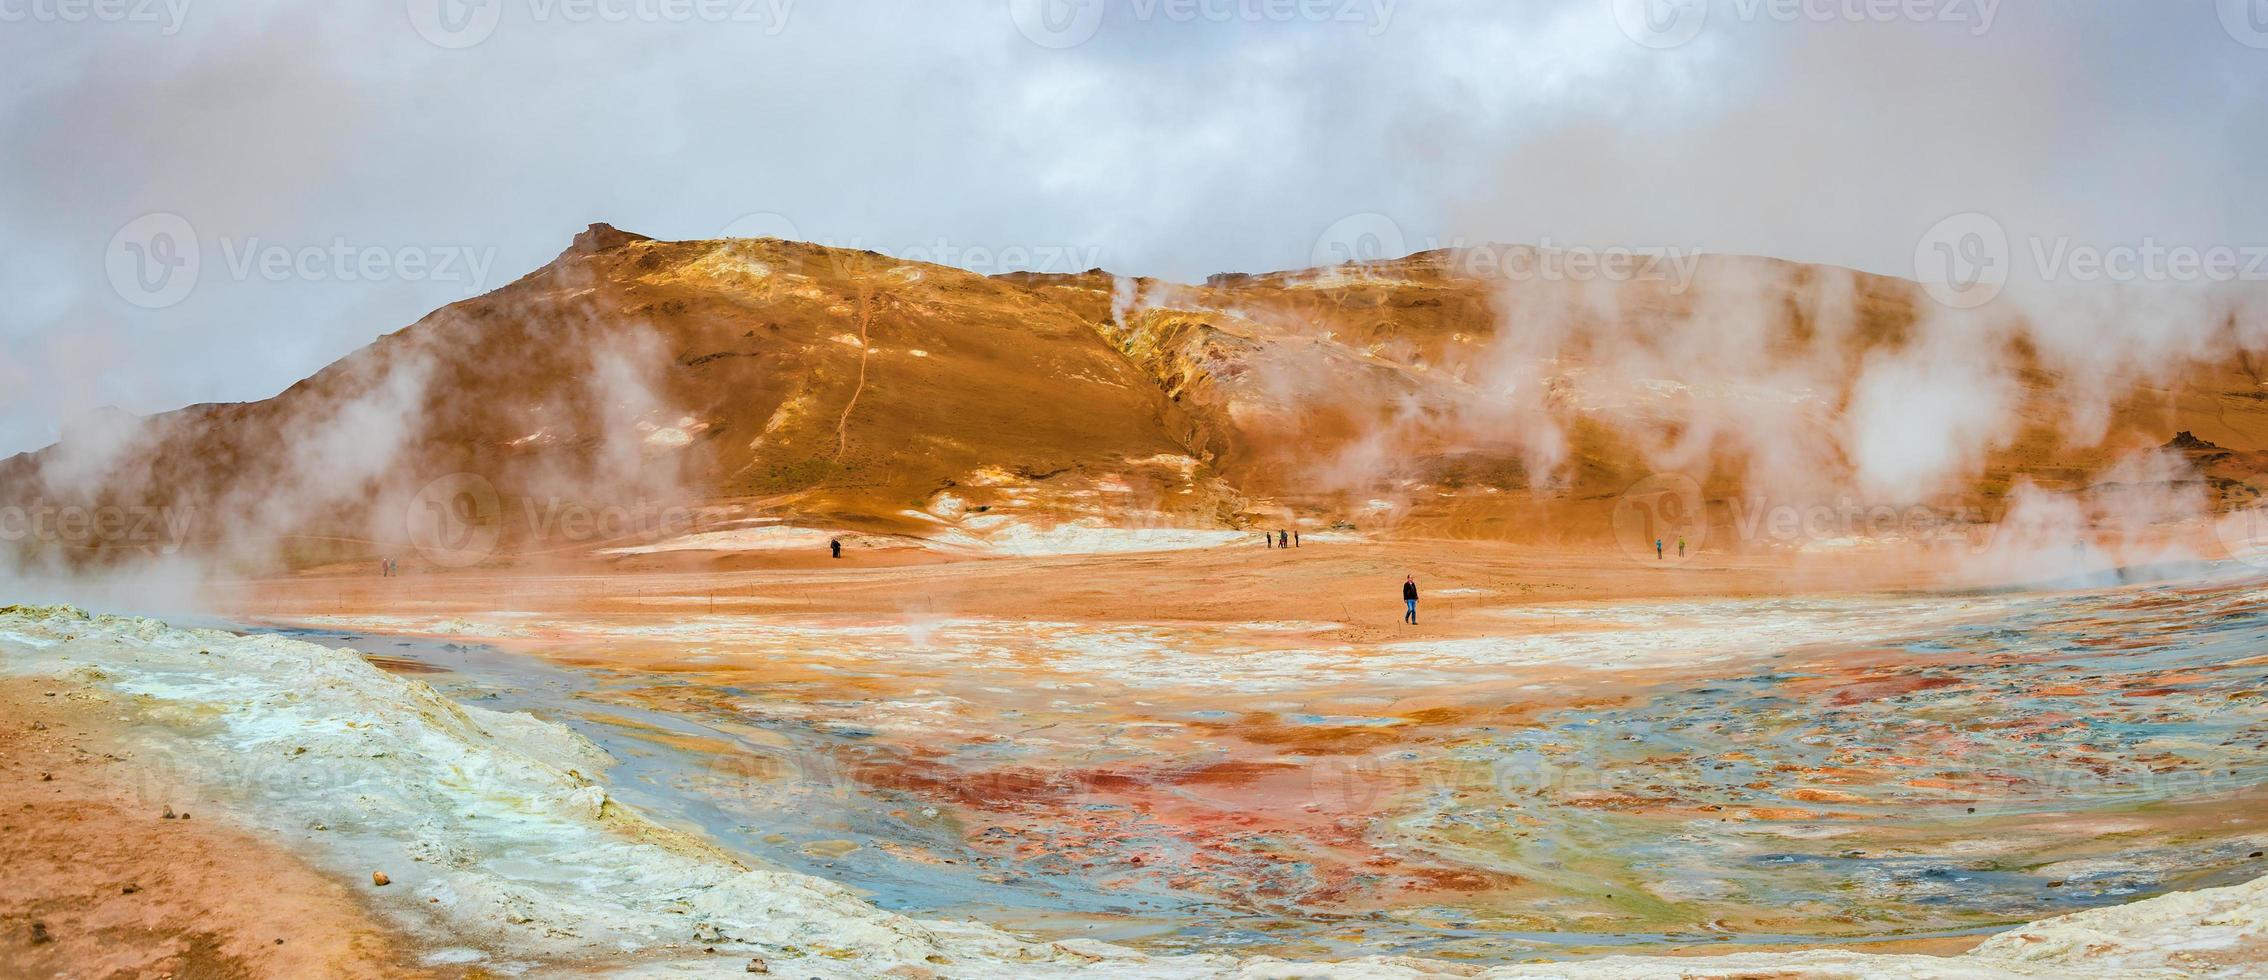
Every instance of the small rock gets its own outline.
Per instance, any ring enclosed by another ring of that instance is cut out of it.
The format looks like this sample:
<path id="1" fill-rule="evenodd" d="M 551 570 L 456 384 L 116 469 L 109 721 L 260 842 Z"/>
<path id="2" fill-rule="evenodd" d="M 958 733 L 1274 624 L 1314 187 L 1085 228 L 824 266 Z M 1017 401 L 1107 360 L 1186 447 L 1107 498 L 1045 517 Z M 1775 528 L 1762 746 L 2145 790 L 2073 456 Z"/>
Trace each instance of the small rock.
<path id="1" fill-rule="evenodd" d="M 47 726 L 42 722 L 36 721 L 32 723 L 31 728 L 34 731 L 43 731 L 47 730 Z"/>
<path id="2" fill-rule="evenodd" d="M 769 974 L 770 972 L 768 965 L 762 958 L 754 958 L 746 965 L 745 972 L 751 974 Z"/>
<path id="3" fill-rule="evenodd" d="M 53 781 L 53 777 L 52 773 L 42 773 L 41 777 L 41 781 L 45 782 L 48 781 Z"/>
<path id="4" fill-rule="evenodd" d="M 166 806 L 163 811 L 162 816 L 163 819 L 176 819 L 177 816 L 170 806 Z"/>
<path id="5" fill-rule="evenodd" d="M 127 895 L 135 894 L 140 890 L 138 884 L 130 883 L 122 888 L 121 893 Z"/>
<path id="6" fill-rule="evenodd" d="M 284 944 L 284 939 L 280 938 L 274 939 L 274 944 L 279 946 Z"/>
<path id="7" fill-rule="evenodd" d="M 31 927 L 31 943 L 36 946 L 53 941 L 44 922 L 35 921 Z"/>
<path id="8" fill-rule="evenodd" d="M 383 871 L 374 871 L 372 874 L 373 885 L 382 887 L 390 884 L 390 879 Z"/>
<path id="9" fill-rule="evenodd" d="M 2257 850 L 2249 853 L 2248 857 L 2253 858 L 2261 858 L 2265 852 Z"/>
<path id="10" fill-rule="evenodd" d="M 179 819 L 183 820 L 187 820 L 191 819 L 191 816 L 186 810 L 179 815 Z"/>

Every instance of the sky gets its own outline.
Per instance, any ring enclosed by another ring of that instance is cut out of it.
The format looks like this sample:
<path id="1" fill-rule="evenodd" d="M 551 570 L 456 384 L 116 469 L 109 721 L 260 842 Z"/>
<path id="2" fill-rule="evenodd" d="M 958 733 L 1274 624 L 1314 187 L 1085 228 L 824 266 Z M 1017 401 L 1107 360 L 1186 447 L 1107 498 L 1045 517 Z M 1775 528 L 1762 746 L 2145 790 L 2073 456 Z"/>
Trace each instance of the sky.
<path id="1" fill-rule="evenodd" d="M 269 396 L 380 335 L 543 265 L 595 220 L 664 239 L 773 234 L 975 269 L 1108 270 L 1186 280 L 1480 242 L 1761 254 L 1913 277 L 1945 230 L 1989 224 L 2016 265 L 2070 272 L 2069 256 L 2174 247 L 2268 256 L 2268 0 L 2001 2 L 1994 0 L 704 0 L 383 0 L 354 4 L 195 0 L 0 0 L 0 455 L 47 445 L 68 421 L 107 405 L 139 413 Z"/>

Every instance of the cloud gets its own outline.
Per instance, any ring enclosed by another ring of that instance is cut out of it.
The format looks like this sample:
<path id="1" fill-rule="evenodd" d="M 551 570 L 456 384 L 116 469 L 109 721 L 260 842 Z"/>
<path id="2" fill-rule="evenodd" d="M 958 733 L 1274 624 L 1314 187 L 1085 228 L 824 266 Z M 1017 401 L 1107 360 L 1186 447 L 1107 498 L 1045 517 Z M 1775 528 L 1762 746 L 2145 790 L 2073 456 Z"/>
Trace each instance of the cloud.
<path id="1" fill-rule="evenodd" d="M 2228 38 L 2208 4 L 2085 3 L 2002 11 L 1980 37 L 1966 23 L 1745 22 L 1725 3 L 1691 43 L 1658 51 L 1623 36 L 1604 2 L 1357 5 L 1354 21 L 1259 16 L 1282 5 L 1203 3 L 1190 7 L 1114 0 L 1089 39 L 1063 48 L 1031 43 L 1003 5 L 762 3 L 753 22 L 710 23 L 637 15 L 669 5 L 598 4 L 631 16 L 576 19 L 561 5 L 499 0 L 494 32 L 462 50 L 427 43 L 400 5 L 187 4 L 179 24 L 24 21 L 0 34 L 0 243 L 11 259 L 0 271 L 0 453 L 45 445 L 66 421 L 103 404 L 149 413 L 199 401 L 258 399 L 474 288 L 465 278 L 267 276 L 228 269 L 223 247 L 329 248 L 492 254 L 499 279 L 539 266 L 592 219 L 671 239 L 708 237 L 744 213 L 785 214 L 807 238 L 891 250 L 934 245 L 1092 254 L 1116 271 L 1179 278 L 1306 265 L 1323 230 L 1353 213 L 1388 214 L 1413 249 L 1460 239 L 1708 248 L 1910 274 L 1915 238 L 1947 213 L 1991 213 L 2016 235 L 2268 244 L 2268 201 L 2252 191 L 2267 147 L 2268 54 Z M 197 286 L 178 305 L 146 310 L 124 301 L 104 275 L 112 235 L 150 211 L 183 215 L 206 252 Z"/>

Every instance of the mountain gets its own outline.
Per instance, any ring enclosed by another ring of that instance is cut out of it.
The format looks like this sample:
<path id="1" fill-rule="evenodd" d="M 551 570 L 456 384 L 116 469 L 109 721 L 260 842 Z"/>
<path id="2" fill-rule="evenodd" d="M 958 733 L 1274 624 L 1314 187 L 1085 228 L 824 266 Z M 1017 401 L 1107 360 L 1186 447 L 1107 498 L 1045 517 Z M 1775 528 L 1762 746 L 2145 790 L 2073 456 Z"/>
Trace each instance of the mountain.
<path id="1" fill-rule="evenodd" d="M 1720 508 L 1745 496 L 1990 506 L 2022 482 L 2080 492 L 2133 452 L 2153 452 L 2220 504 L 2245 500 L 2268 436 L 2260 325 L 2243 304 L 2213 306 L 2177 352 L 2146 346 L 2153 335 L 1940 308 L 1907 280 L 1760 258 L 1710 255 L 1584 276 L 1556 253 L 1516 246 L 1426 252 L 1391 261 L 1173 283 L 1104 273 L 983 275 L 871 253 L 772 239 L 664 242 L 594 224 L 553 262 L 496 291 L 442 308 L 263 401 L 91 418 L 55 446 L 0 462 L 0 505 L 192 514 L 185 540 L 120 532 L 17 536 L 36 562 L 115 563 L 177 548 L 253 566 L 301 566 L 401 552 L 437 519 L 489 529 L 498 555 L 593 551 L 685 533 L 788 525 L 902 541 L 979 546 L 1006 527 L 1351 528 L 1362 533 L 1565 541 L 1600 539 L 1627 489 L 1670 473 Z"/>

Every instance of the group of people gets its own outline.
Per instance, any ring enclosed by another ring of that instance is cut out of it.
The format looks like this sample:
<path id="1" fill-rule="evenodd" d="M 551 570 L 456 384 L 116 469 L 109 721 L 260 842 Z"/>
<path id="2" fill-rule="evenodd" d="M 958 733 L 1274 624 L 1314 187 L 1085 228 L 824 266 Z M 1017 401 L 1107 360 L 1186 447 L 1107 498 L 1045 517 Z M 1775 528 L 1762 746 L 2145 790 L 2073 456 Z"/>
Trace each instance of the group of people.
<path id="1" fill-rule="evenodd" d="M 1414 625 L 1418 623 L 1417 614 L 1419 595 L 1414 574 L 1406 576 L 1402 588 L 1402 597 L 1405 603 L 1404 623 Z M 1296 548 L 1300 546 L 1298 531 L 1279 530 L 1274 532 L 1263 532 L 1264 543 L 1270 548 Z M 841 539 L 830 539 L 829 546 L 831 557 L 841 559 L 842 547 Z M 386 574 L 392 574 L 392 563 L 390 559 L 383 562 L 388 570 Z M 1679 539 L 1680 555 L 1683 554 L 1684 541 Z M 1657 541 L 1657 550 L 1662 543 Z"/>
<path id="2" fill-rule="evenodd" d="M 399 573 L 397 560 L 390 558 L 380 558 L 381 577 L 398 577 Z"/>

